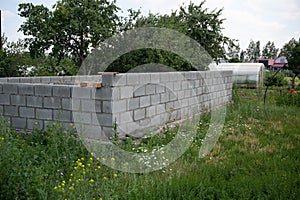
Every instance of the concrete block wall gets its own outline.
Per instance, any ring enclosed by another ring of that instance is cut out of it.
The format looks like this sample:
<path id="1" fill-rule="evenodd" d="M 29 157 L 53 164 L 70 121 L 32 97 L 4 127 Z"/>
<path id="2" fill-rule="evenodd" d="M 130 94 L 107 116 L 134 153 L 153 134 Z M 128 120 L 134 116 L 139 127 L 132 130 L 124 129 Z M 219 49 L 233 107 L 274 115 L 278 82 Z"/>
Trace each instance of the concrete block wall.
<path id="1" fill-rule="evenodd" d="M 138 133 L 144 130 L 153 130 L 167 123 L 180 120 L 184 120 L 185 118 L 209 109 L 215 107 L 226 104 L 231 98 L 232 92 L 232 71 L 214 72 L 194 71 L 196 72 L 179 72 L 157 73 L 138 73 L 111 75 L 102 75 L 103 83 L 107 88 L 111 88 L 113 97 L 110 106 L 112 113 L 112 119 L 117 122 L 118 128 L 118 132 L 123 133 Z"/>
<path id="2" fill-rule="evenodd" d="M 116 74 L 117 75 L 106 74 L 94 76 L 68 77 L 50 77 L 4 78 L 0 79 L 0 114 L 10 121 L 11 125 L 19 129 L 31 129 L 35 128 L 44 129 L 52 121 L 60 121 L 67 129 L 75 123 L 80 125 L 83 130 L 90 132 L 89 137 L 99 137 L 99 134 L 103 134 L 108 137 L 112 137 L 112 126 L 115 121 L 118 127 L 118 131 L 122 134 L 131 133 L 137 134 L 158 128 L 166 123 L 183 119 L 196 113 L 201 113 L 203 110 L 226 104 L 231 99 L 232 79 L 232 71 L 215 72 L 213 71 L 197 71 L 193 72 L 138 73 Z M 80 87 L 75 83 L 82 81 L 102 81 L 102 86 L 99 90 L 93 87 Z"/>

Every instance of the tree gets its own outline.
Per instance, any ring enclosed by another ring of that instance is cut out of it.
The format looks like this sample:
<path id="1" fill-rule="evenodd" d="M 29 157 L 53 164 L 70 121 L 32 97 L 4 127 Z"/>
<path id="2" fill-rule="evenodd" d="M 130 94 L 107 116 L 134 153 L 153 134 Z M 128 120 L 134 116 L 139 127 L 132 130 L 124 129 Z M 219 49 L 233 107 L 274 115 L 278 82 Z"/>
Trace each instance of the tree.
<path id="1" fill-rule="evenodd" d="M 239 60 L 241 61 L 239 62 L 245 62 L 245 53 L 246 53 L 243 49 L 240 54 Z"/>
<path id="2" fill-rule="evenodd" d="M 0 50 L 0 76 L 3 77 L 20 76 L 24 76 L 27 68 L 28 67 L 32 65 L 33 61 L 30 56 L 28 51 L 26 51 L 26 48 L 23 40 L 20 39 L 16 42 L 7 42 L 7 40 L 5 36 L 3 36 L 3 40 L 1 41 L 4 41 L 2 50 Z"/>
<path id="3" fill-rule="evenodd" d="M 59 65 L 60 61 L 67 57 L 73 58 L 80 66 L 89 52 L 107 38 L 114 34 L 119 20 L 117 14 L 118 8 L 115 4 L 115 1 L 101 0 L 59 0 L 53 7 L 53 11 L 50 10 L 42 5 L 34 5 L 31 3 L 20 4 L 18 10 L 20 16 L 25 18 L 27 20 L 21 25 L 20 29 L 25 35 L 30 37 L 26 39 L 26 43 L 29 45 L 29 49 L 32 56 L 37 57 L 45 54 L 46 51 L 51 51 L 50 56 L 54 56 L 57 60 L 57 65 Z"/>
<path id="4" fill-rule="evenodd" d="M 239 44 L 231 43 L 233 44 L 228 45 L 226 53 L 226 57 L 229 62 L 240 62 L 240 58 L 239 56 L 240 52 L 240 48 Z"/>
<path id="5" fill-rule="evenodd" d="M 263 46 L 262 53 L 262 57 L 265 58 L 275 58 L 277 55 L 279 49 L 275 47 L 275 46 L 274 42 L 268 41 L 264 47 Z"/>
<path id="6" fill-rule="evenodd" d="M 288 62 L 288 66 L 287 68 L 293 72 L 292 82 L 292 86 L 294 89 L 295 83 L 295 78 L 300 75 L 300 37 L 297 42 L 293 37 L 289 42 L 285 44 L 283 48 L 281 50 L 281 55 L 285 55 L 287 58 Z"/>
<path id="7" fill-rule="evenodd" d="M 34 65 L 34 59 L 32 59 L 28 50 L 27 50 L 25 41 L 21 39 L 17 40 L 19 41 L 13 42 L 7 42 L 6 46 L 5 48 L 9 57 L 10 57 L 11 63 L 10 67 L 11 67 L 18 72 L 14 74 L 16 75 L 21 76 L 26 76 L 28 72 L 26 70 Z"/>
<path id="8" fill-rule="evenodd" d="M 245 57 L 245 61 L 248 62 L 257 62 L 259 57 L 260 57 L 260 41 L 255 42 L 252 40 L 251 40 L 247 49 L 246 48 Z"/>
<path id="9" fill-rule="evenodd" d="M 125 30 L 141 27 L 157 27 L 173 29 L 182 33 L 197 41 L 208 53 L 213 58 L 217 60 L 220 58 L 225 58 L 224 46 L 229 45 L 233 48 L 235 45 L 231 39 L 222 34 L 222 24 L 224 20 L 220 19 L 222 11 L 222 9 L 209 12 L 204 6 L 205 0 L 198 5 L 191 3 L 187 6 L 180 6 L 179 10 L 175 10 L 171 14 L 162 15 L 149 13 L 149 16 L 141 16 L 139 11 L 130 11 L 131 18 L 127 20 L 123 26 Z M 146 61 L 164 64 L 164 65 L 171 66 L 177 70 L 194 70 L 189 62 L 188 63 L 183 59 L 173 54 L 156 49 L 157 50 L 148 50 L 141 50 L 130 53 L 120 59 L 111 66 L 113 71 L 123 70 L 117 67 L 122 66 L 125 71 L 137 65 L 145 64 Z"/>

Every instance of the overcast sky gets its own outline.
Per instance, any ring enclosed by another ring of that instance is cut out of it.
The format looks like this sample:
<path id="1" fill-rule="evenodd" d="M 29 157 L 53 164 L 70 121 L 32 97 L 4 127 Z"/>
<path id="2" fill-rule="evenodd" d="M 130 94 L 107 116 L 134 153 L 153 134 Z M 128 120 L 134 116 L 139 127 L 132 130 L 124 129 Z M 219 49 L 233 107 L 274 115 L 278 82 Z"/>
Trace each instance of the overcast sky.
<path id="1" fill-rule="evenodd" d="M 246 49 L 251 39 L 255 41 L 261 40 L 261 49 L 267 41 L 274 41 L 277 48 L 280 48 L 293 37 L 298 39 L 300 36 L 300 0 L 207 0 L 204 6 L 210 10 L 224 8 L 222 15 L 222 18 L 226 18 L 223 25 L 224 30 L 223 31 L 224 35 L 234 39 L 238 39 L 242 49 Z M 15 41 L 19 38 L 24 38 L 23 34 L 17 31 L 24 19 L 18 16 L 18 4 L 23 2 L 27 3 L 30 2 L 34 4 L 42 4 L 50 8 L 57 0 L 0 0 L 0 8 L 2 11 L 2 30 L 9 39 L 11 41 Z M 124 11 L 130 8 L 142 10 L 143 14 L 154 13 L 166 14 L 179 8 L 183 3 L 187 4 L 191 1 L 177 0 L 117 0 L 117 5 Z M 191 0 L 195 3 L 199 3 L 203 0 Z"/>

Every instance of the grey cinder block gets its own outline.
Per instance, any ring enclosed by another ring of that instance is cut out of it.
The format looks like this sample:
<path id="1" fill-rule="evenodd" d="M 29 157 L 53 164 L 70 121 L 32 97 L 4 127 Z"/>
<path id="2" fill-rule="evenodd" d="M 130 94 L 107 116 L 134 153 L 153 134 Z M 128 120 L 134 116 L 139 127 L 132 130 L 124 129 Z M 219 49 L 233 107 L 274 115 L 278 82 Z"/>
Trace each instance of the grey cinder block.
<path id="1" fill-rule="evenodd" d="M 18 94 L 18 85 L 16 84 L 10 83 L 12 84 L 6 83 L 8 84 L 3 84 L 3 93 L 10 94 Z"/>
<path id="2" fill-rule="evenodd" d="M 132 86 L 136 85 L 140 85 L 140 77 L 139 79 L 140 74 L 134 73 L 130 74 L 126 74 L 127 76 L 127 85 L 134 85 Z"/>
<path id="3" fill-rule="evenodd" d="M 140 106 L 141 108 L 145 107 L 150 106 L 150 102 L 151 104 L 150 100 L 150 96 L 144 96 L 140 97 Z"/>
<path id="4" fill-rule="evenodd" d="M 52 113 L 52 110 L 50 109 L 36 109 L 36 117 L 39 119 L 49 120 L 53 120 L 52 115 L 53 117 Z"/>
<path id="5" fill-rule="evenodd" d="M 151 107 L 147 107 L 146 110 L 146 117 L 152 117 L 156 115 L 156 107 L 154 106 L 149 106 Z"/>
<path id="6" fill-rule="evenodd" d="M 14 117 L 12 119 L 12 126 L 16 128 L 22 129 L 26 129 L 27 127 L 26 118 L 22 118 Z"/>
<path id="7" fill-rule="evenodd" d="M 63 110 L 72 110 L 72 99 L 70 98 L 62 98 L 61 101 L 62 101 L 61 104 Z"/>
<path id="8" fill-rule="evenodd" d="M 140 107 L 140 98 L 132 98 L 127 101 L 128 105 L 128 109 L 131 110 L 132 110 L 136 109 Z"/>
<path id="9" fill-rule="evenodd" d="M 3 105 L 10 105 L 10 95 L 6 94 L 1 94 L 0 97 L 0 104 Z"/>
<path id="10" fill-rule="evenodd" d="M 110 101 L 103 101 L 102 104 L 102 109 L 103 113 L 112 113 L 112 102 Z"/>
<path id="11" fill-rule="evenodd" d="M 117 123 L 124 124 L 128 123 L 133 121 L 133 117 L 131 112 L 125 112 L 118 114 L 119 116 L 119 121 L 117 121 Z"/>
<path id="12" fill-rule="evenodd" d="M 160 94 L 161 99 L 161 103 L 165 103 L 169 101 L 170 100 L 169 97 L 169 93 L 167 92 L 168 93 L 164 93 Z"/>
<path id="13" fill-rule="evenodd" d="M 18 116 L 18 106 L 4 106 L 4 115 L 7 116 Z"/>
<path id="14" fill-rule="evenodd" d="M 135 97 L 138 97 L 146 95 L 146 86 L 144 85 L 140 87 L 139 87 L 136 89 L 135 90 L 133 93 L 134 98 Z"/>
<path id="15" fill-rule="evenodd" d="M 16 77 L 10 77 L 8 80 L 9 83 L 19 83 L 20 82 L 20 78 Z"/>
<path id="16" fill-rule="evenodd" d="M 61 100 L 61 98 L 51 97 L 44 97 L 43 99 L 44 105 L 43 103 L 44 108 L 55 108 L 57 109 L 62 107 Z"/>
<path id="17" fill-rule="evenodd" d="M 112 101 L 112 112 L 114 113 L 118 113 L 125 112 L 127 109 L 127 102 L 124 98 L 124 100 Z"/>
<path id="18" fill-rule="evenodd" d="M 156 89 L 155 91 L 156 85 L 152 84 L 147 84 L 146 87 L 146 95 L 151 95 L 155 94 L 155 93 Z"/>
<path id="19" fill-rule="evenodd" d="M 102 85 L 105 86 L 114 86 L 117 81 L 118 77 L 117 79 L 116 75 L 110 74 L 103 74 L 102 77 Z"/>
<path id="20" fill-rule="evenodd" d="M 66 122 L 72 122 L 72 118 L 71 111 L 59 110 L 53 110 L 53 113 L 54 119 L 59 121 Z"/>
<path id="21" fill-rule="evenodd" d="M 35 88 L 35 94 L 36 96 L 40 96 L 47 97 L 52 96 L 52 90 L 53 86 L 49 85 L 36 85 Z"/>
<path id="22" fill-rule="evenodd" d="M 151 82 L 151 75 L 148 73 L 140 73 L 138 74 L 139 76 L 139 84 L 142 84 L 140 85 L 145 84 L 146 84 L 150 82 Z"/>
<path id="23" fill-rule="evenodd" d="M 30 118 L 35 118 L 35 109 L 31 107 L 20 107 L 19 109 L 20 115 L 21 117 Z"/>
<path id="24" fill-rule="evenodd" d="M 19 86 L 18 84 L 19 94 L 26 95 L 34 95 L 34 86 L 29 84 L 20 84 Z"/>
<path id="25" fill-rule="evenodd" d="M 31 77 L 30 80 L 31 83 L 41 83 L 41 78 L 39 77 Z"/>
<path id="26" fill-rule="evenodd" d="M 43 129 L 43 124 L 44 126 L 43 120 L 35 119 L 27 119 L 27 128 L 31 130 L 36 129 L 40 130 Z"/>
<path id="27" fill-rule="evenodd" d="M 107 100 L 118 99 L 117 92 L 118 94 L 118 92 L 117 88 L 114 88 L 114 92 L 113 93 L 113 88 L 106 87 L 102 87 L 104 88 L 101 88 L 95 91 L 96 92 L 91 94 L 93 94 L 92 99 L 103 100 Z M 114 94 L 114 99 L 113 97 Z"/>
<path id="28" fill-rule="evenodd" d="M 81 107 L 83 112 L 101 112 L 102 108 L 101 110 L 101 101 L 97 100 L 81 100 Z M 110 101 L 105 101 L 108 102 Z"/>
<path id="29" fill-rule="evenodd" d="M 72 94 L 72 98 L 85 99 L 91 99 L 92 89 L 91 87 L 73 87 Z"/>
<path id="30" fill-rule="evenodd" d="M 54 86 L 53 89 L 53 96 L 60 97 L 71 97 L 71 87 L 67 86 Z"/>
<path id="31" fill-rule="evenodd" d="M 41 77 L 41 83 L 47 84 L 51 83 L 51 78 L 49 77 Z"/>
<path id="32" fill-rule="evenodd" d="M 111 114 L 103 113 L 97 113 L 96 115 L 92 115 L 93 119 L 92 120 L 92 124 L 97 125 L 112 127 L 113 121 L 112 116 Z"/>
<path id="33" fill-rule="evenodd" d="M 133 111 L 133 117 L 134 121 L 140 120 L 145 118 L 145 113 L 146 115 L 145 108 L 141 108 L 143 109 L 138 109 Z"/>
<path id="34" fill-rule="evenodd" d="M 71 112 L 73 113 L 73 117 L 74 123 L 85 124 L 91 124 L 92 120 L 92 114 L 89 112 Z"/>
<path id="35" fill-rule="evenodd" d="M 26 105 L 30 107 L 42 107 L 43 105 L 43 99 L 42 97 L 30 96 L 26 96 Z"/>
<path id="36" fill-rule="evenodd" d="M 139 121 L 139 126 L 145 128 L 152 126 L 151 125 L 151 119 L 150 118 L 146 118 Z"/>
<path id="37" fill-rule="evenodd" d="M 15 95 L 11 95 L 10 97 L 11 101 L 11 105 L 26 105 L 26 100 L 25 96 Z"/>
<path id="38" fill-rule="evenodd" d="M 158 115 L 164 113 L 166 113 L 165 106 L 165 104 L 160 104 L 156 106 L 156 114 Z"/>
<path id="39" fill-rule="evenodd" d="M 165 86 L 160 84 L 157 84 L 155 85 L 156 89 L 156 94 L 163 93 L 167 90 L 166 89 Z"/>
<path id="40" fill-rule="evenodd" d="M 160 102 L 160 94 L 154 94 L 156 95 L 151 95 L 150 97 L 151 101 L 151 105 L 158 105 Z"/>
<path id="41" fill-rule="evenodd" d="M 19 81 L 21 82 L 19 83 L 31 83 L 31 79 L 28 77 L 21 77 Z"/>
<path id="42" fill-rule="evenodd" d="M 124 86 L 123 88 L 122 86 L 120 90 L 121 94 L 120 96 L 122 100 L 123 99 L 132 98 L 133 96 L 133 87 L 131 86 Z"/>
<path id="43" fill-rule="evenodd" d="M 151 73 L 150 78 L 151 76 L 151 83 L 160 83 L 160 74 L 158 73 Z"/>

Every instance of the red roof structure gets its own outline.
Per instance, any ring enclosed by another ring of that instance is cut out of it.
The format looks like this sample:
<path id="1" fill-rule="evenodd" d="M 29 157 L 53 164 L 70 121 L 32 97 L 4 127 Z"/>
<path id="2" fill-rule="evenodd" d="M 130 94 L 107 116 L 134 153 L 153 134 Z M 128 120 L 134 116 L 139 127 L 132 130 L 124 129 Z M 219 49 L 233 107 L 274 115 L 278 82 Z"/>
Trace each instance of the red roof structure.
<path id="1" fill-rule="evenodd" d="M 280 56 L 274 59 L 270 59 L 264 58 L 259 59 L 259 63 L 263 63 L 264 64 L 266 68 L 275 69 L 281 68 L 288 65 L 288 62 L 285 56 Z"/>

